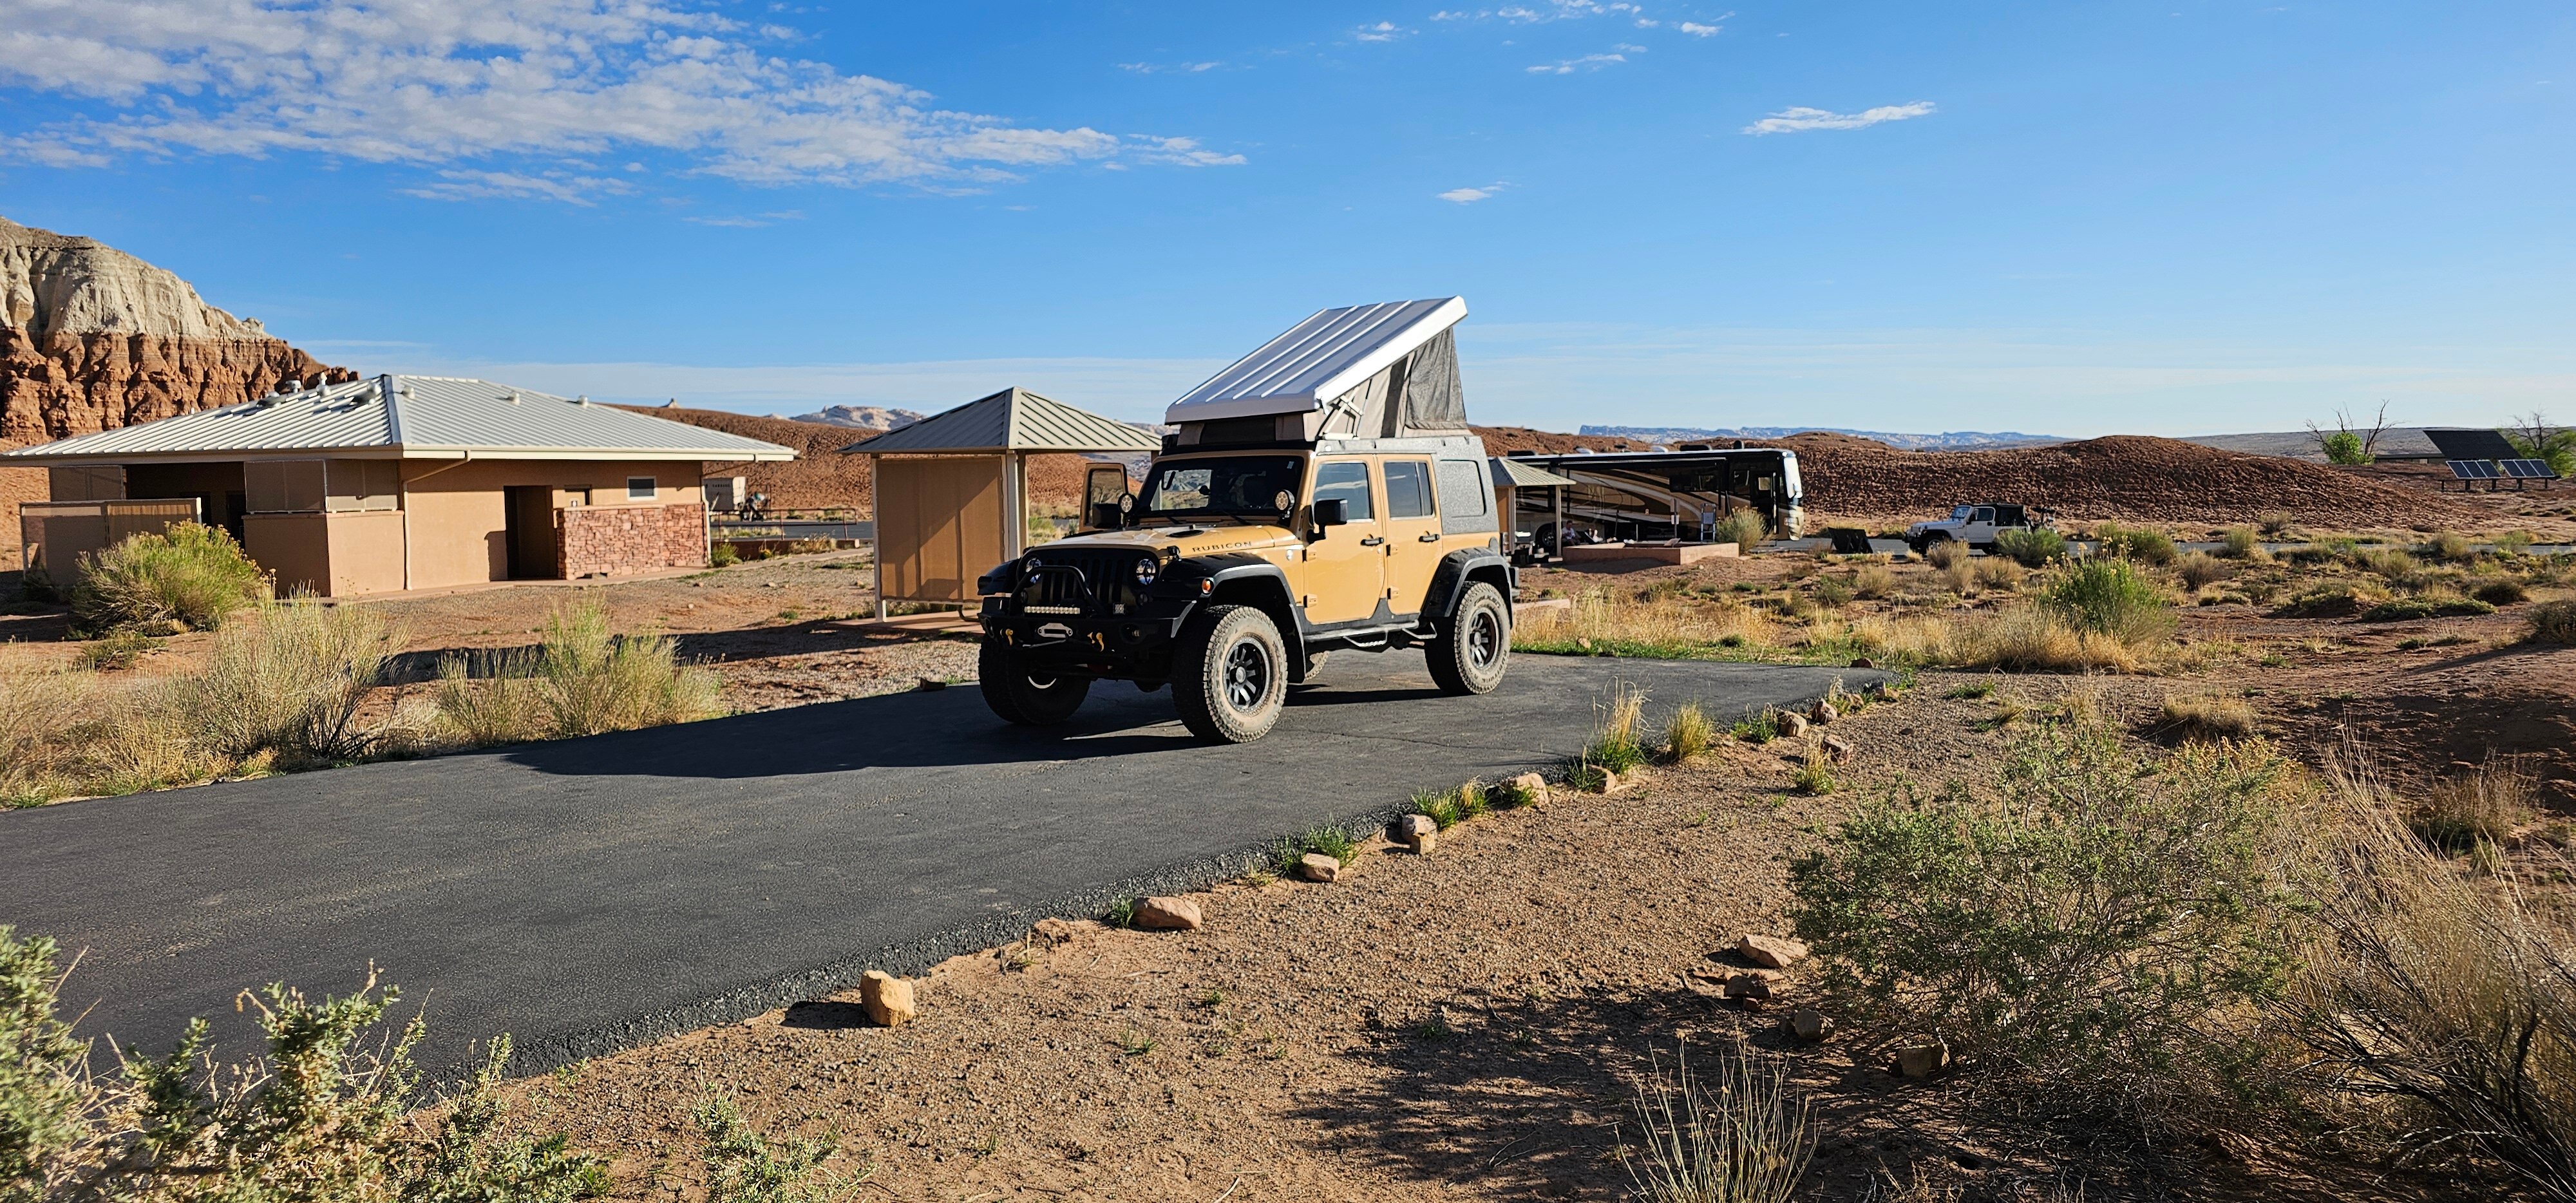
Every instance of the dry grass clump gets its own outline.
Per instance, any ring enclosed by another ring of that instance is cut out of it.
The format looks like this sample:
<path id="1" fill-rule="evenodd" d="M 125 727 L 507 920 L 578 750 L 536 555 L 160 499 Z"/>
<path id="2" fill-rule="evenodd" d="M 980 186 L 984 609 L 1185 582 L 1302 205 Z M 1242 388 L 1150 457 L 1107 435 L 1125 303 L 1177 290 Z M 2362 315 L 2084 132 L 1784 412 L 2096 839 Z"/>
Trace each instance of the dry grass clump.
<path id="1" fill-rule="evenodd" d="M 2455 532 L 2443 531 L 2430 536 L 2417 550 L 2418 556 L 2429 561 L 2454 564 L 2466 564 L 2478 558 L 2479 553 L 2465 537 Z"/>
<path id="2" fill-rule="evenodd" d="M 2154 727 L 2155 733 L 2180 742 L 2243 739 L 2254 735 L 2258 719 L 2255 709 L 2242 697 L 2213 694 L 2168 694 L 2162 701 L 2159 718 Z"/>
<path id="3" fill-rule="evenodd" d="M 1715 524 L 1715 542 L 1734 542 L 1742 553 L 1750 554 L 1766 533 L 1766 525 L 1760 514 L 1752 509 L 1738 509 L 1726 515 Z"/>
<path id="4" fill-rule="evenodd" d="M 379 681 L 385 659 L 404 641 L 399 626 L 380 609 L 358 606 L 327 606 L 300 600 L 258 604 L 247 622 L 229 623 L 218 633 L 202 667 L 177 683 L 177 703 L 196 742 L 209 752 L 238 762 L 266 752 L 287 767 L 352 760 L 369 752 L 378 734 L 358 727 L 355 714 L 366 691 Z"/>
<path id="5" fill-rule="evenodd" d="M 2538 786 L 2537 777 L 2517 760 L 2492 759 L 2470 771 L 2441 777 L 2428 784 L 2409 817 L 2409 826 L 2430 846 L 2448 851 L 2467 851 L 2481 841 L 2499 842 L 2531 817 Z"/>
<path id="6" fill-rule="evenodd" d="M 2177 558 L 2173 563 L 2177 577 L 2188 589 L 2196 591 L 2229 578 L 2233 570 L 2223 561 L 2204 552 L 2195 551 Z"/>
<path id="7" fill-rule="evenodd" d="M 1643 1158 L 1634 1159 L 1622 1148 L 1638 1198 L 1650 1203 L 1788 1203 L 1805 1171 L 1816 1145 L 1806 1101 L 1787 1084 L 1785 1063 L 1748 1052 L 1722 1053 L 1714 1084 L 1693 1074 L 1684 1051 L 1668 1073 L 1658 1060 L 1650 1075 L 1638 1084 L 1632 1104 L 1644 1146 Z"/>
<path id="8" fill-rule="evenodd" d="M 1973 552 L 1964 544 L 1948 538 L 1931 543 L 1924 551 L 1924 560 L 1935 569 L 1948 570 L 1956 564 L 1973 558 Z"/>
<path id="9" fill-rule="evenodd" d="M 2227 529 L 2221 536 L 2222 547 L 2219 554 L 2227 558 L 2257 562 L 2268 560 L 2270 556 L 2262 546 L 2260 533 L 2251 526 L 2240 526 Z"/>
<path id="10" fill-rule="evenodd" d="M 2530 627 L 2529 637 L 2532 641 L 2565 645 L 2576 645 L 2576 600 L 2556 600 L 2534 607 L 2527 616 Z"/>
<path id="11" fill-rule="evenodd" d="M 1871 564 L 1857 568 L 1852 579 L 1852 587 L 1855 596 L 1862 599 L 1875 600 L 1889 597 L 1896 592 L 1896 577 L 1892 570 L 1883 565 Z"/>
<path id="12" fill-rule="evenodd" d="M 1690 702 L 1676 708 L 1667 721 L 1663 742 L 1664 753 L 1667 760 L 1677 764 L 1686 764 L 1707 754 L 1716 745 L 1718 734 L 1714 725 L 1697 702 Z"/>
<path id="13" fill-rule="evenodd" d="M 2576 966 L 2568 936 L 2529 912 L 2511 884 L 2474 878 L 2409 836 L 2392 818 L 2406 809 L 2378 776 L 2347 764 L 2333 775 L 2351 813 L 2328 857 L 2320 938 L 2311 945 L 2289 1006 L 2320 1094 L 2329 1100 L 2372 1099 L 2384 1110 L 2361 1117 L 2400 1159 L 2468 1158 L 2503 1167 L 2544 1198 L 2576 1201 Z"/>
<path id="14" fill-rule="evenodd" d="M 2520 582 L 2511 578 L 2499 578 L 2478 584 L 2471 594 L 2474 599 L 2493 606 L 2501 606 L 2521 603 L 2529 599 L 2528 589 Z"/>
<path id="15" fill-rule="evenodd" d="M 2138 672 L 2152 663 L 2145 654 L 2118 639 L 2076 627 L 2044 609 L 2024 603 L 1991 613 L 1959 615 L 1932 614 L 1862 618 L 1851 625 L 1849 638 L 1858 650 L 1902 663 L 2015 672 Z"/>
<path id="16" fill-rule="evenodd" d="M 1658 658 L 1676 658 L 1708 653 L 1711 649 L 1774 646 L 1780 639 L 1779 627 L 1768 615 L 1731 601 L 1710 603 L 1667 595 L 1643 601 L 1602 590 L 1586 590 L 1564 608 L 1522 612 L 1512 631 L 1515 650 L 1572 654 L 1608 654 Z"/>
<path id="17" fill-rule="evenodd" d="M 612 633 L 605 604 L 587 598 L 557 609 L 547 617 L 543 644 L 531 655 L 505 657 L 492 679 L 473 680 L 463 658 L 450 656 L 440 664 L 436 706 L 445 725 L 459 740 L 476 745 L 579 736 L 694 720 L 722 713 L 720 680 L 710 670 L 678 664 L 674 643 L 666 636 L 620 638 Z"/>
<path id="18" fill-rule="evenodd" d="M 111 680 L 83 668 L 51 669 L 14 666 L 0 670 L 0 807 L 35 806 L 68 796 L 127 793 L 206 779 L 228 766 L 199 749 L 188 737 L 186 723 L 164 682 Z"/>
<path id="19" fill-rule="evenodd" d="M 1951 591 L 1962 597 L 1974 597 L 1989 589 L 2007 592 L 2017 591 L 2027 575 L 2021 564 L 2009 558 L 1997 557 L 1976 557 L 1963 554 L 1938 568 L 1936 574 Z"/>

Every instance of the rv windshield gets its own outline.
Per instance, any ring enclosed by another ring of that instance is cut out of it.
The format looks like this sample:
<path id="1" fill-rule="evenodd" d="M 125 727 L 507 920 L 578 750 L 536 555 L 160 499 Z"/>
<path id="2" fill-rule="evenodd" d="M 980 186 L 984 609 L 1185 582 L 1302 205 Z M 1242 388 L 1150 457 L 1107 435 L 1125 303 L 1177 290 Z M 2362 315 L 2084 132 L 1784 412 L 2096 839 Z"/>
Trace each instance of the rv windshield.
<path id="1" fill-rule="evenodd" d="M 1155 464 L 1140 495 L 1140 519 L 1221 516 L 1283 518 L 1293 513 L 1303 476 L 1304 461 L 1298 457 L 1260 456 L 1233 456 L 1212 458 L 1163 460 Z"/>

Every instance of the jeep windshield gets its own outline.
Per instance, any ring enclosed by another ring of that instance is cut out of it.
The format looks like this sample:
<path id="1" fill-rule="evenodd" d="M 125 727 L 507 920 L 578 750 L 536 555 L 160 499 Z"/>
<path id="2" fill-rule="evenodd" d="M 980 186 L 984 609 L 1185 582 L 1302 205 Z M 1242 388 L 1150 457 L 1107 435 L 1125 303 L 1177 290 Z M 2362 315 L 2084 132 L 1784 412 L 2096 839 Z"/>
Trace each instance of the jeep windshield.
<path id="1" fill-rule="evenodd" d="M 1304 472 L 1304 459 L 1297 457 L 1257 456 L 1232 456 L 1211 458 L 1161 460 L 1154 465 L 1139 497 L 1138 521 L 1181 518 L 1230 517 L 1281 520 L 1293 513 Z"/>

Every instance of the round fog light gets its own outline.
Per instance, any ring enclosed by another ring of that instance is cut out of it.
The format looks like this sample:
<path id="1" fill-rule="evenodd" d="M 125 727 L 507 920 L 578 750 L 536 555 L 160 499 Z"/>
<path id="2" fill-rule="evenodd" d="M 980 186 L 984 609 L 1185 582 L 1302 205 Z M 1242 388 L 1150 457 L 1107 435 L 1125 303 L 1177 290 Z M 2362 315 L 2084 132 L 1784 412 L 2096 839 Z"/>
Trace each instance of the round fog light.
<path id="1" fill-rule="evenodd" d="M 1159 562 L 1152 557 L 1137 560 L 1133 572 L 1134 578 L 1139 585 L 1150 586 L 1157 578 L 1159 571 Z"/>

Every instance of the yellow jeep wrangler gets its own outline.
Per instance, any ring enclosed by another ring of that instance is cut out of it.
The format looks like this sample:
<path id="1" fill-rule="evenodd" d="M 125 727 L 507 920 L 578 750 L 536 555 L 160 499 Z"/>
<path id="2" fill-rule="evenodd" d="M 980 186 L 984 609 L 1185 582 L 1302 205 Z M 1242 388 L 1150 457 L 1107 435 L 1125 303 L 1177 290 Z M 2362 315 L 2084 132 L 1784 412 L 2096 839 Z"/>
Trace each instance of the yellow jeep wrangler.
<path id="1" fill-rule="evenodd" d="M 1435 682 L 1450 694 L 1485 694 L 1502 681 L 1509 656 L 1514 570 L 1501 552 L 1493 489 L 1481 439 L 1455 436 L 1328 439 L 1281 445 L 1166 449 L 1149 466 L 1140 493 L 1127 494 L 1124 468 L 1094 468 L 1085 517 L 1102 529 L 1041 545 L 982 578 L 981 688 L 994 712 L 1015 724 L 1052 725 L 1072 716 L 1095 679 L 1128 680 L 1149 691 L 1169 683 L 1184 724 L 1201 738 L 1225 742 L 1257 740 L 1277 722 L 1288 685 L 1307 681 L 1330 650 L 1379 651 L 1422 646 Z"/>

